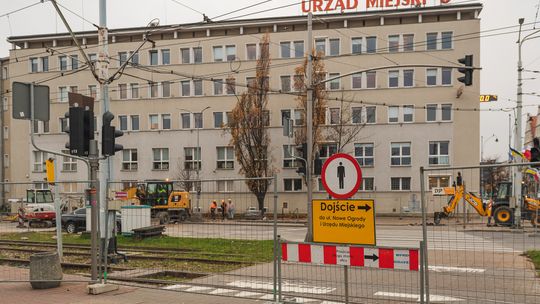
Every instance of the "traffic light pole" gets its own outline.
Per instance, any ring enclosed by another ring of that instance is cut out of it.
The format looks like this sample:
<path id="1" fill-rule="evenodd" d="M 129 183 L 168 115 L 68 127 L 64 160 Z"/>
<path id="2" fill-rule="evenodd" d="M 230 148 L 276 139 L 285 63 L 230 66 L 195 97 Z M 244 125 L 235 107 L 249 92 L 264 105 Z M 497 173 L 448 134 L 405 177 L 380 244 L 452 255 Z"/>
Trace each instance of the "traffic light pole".
<path id="1" fill-rule="evenodd" d="M 96 194 L 99 184 L 97 174 L 99 167 L 99 159 L 98 144 L 97 140 L 91 140 L 89 147 L 89 158 L 91 170 L 91 184 L 89 196 L 89 200 L 91 208 L 91 275 L 92 281 L 97 281 L 98 273 L 97 261 L 98 255 L 98 247 L 99 231 L 98 227 L 99 221 L 99 211 L 98 207 Z"/>
<path id="2" fill-rule="evenodd" d="M 308 230 L 306 237 L 306 242 L 311 242 L 313 238 L 312 223 L 313 218 L 312 209 L 312 196 L 313 192 L 312 175 L 312 163 L 313 141 L 313 80 L 312 76 L 313 70 L 313 43 L 312 20 L 312 13 L 308 13 L 308 41 L 307 48 L 308 52 L 307 59 L 307 69 L 306 73 L 307 89 L 306 104 L 307 102 L 306 120 L 307 130 L 306 138 L 307 148 L 306 171 L 305 175 L 307 188 L 307 212 L 308 216 L 307 220 Z"/>

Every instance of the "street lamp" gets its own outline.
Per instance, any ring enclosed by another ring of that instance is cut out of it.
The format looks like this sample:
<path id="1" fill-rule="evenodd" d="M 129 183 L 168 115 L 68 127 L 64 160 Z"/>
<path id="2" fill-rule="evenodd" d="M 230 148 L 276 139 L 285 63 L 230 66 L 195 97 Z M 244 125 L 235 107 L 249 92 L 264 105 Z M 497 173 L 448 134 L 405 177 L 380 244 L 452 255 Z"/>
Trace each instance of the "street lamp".
<path id="1" fill-rule="evenodd" d="M 516 124 L 514 142 L 514 149 L 520 151 L 522 148 L 522 112 L 523 82 L 522 71 L 523 73 L 522 52 L 522 46 L 526 41 L 539 38 L 540 36 L 533 36 L 540 33 L 540 30 L 535 31 L 521 38 L 522 27 L 524 23 L 525 18 L 519 18 L 519 32 L 517 44 L 518 44 L 518 73 L 517 96 L 516 119 Z M 515 211 L 514 215 L 516 227 L 521 227 L 521 209 L 522 191 L 521 187 L 522 175 L 520 168 L 516 167 L 513 167 L 513 177 L 514 175 L 513 191 L 515 199 Z"/>
<path id="2" fill-rule="evenodd" d="M 202 129 L 203 115 L 204 112 L 212 107 L 208 106 L 207 107 L 203 109 L 199 112 L 201 116 L 201 126 L 199 127 L 195 126 L 197 131 L 196 153 L 195 155 L 199 154 L 198 155 L 199 160 L 198 160 L 196 168 L 197 189 L 197 210 L 196 214 L 200 216 L 200 190 L 201 192 L 199 178 L 200 164 L 202 161 L 202 157 L 200 149 L 200 140 L 199 131 L 201 127 Z M 179 110 L 190 113 L 194 118 L 195 121 L 195 113 L 189 110 L 181 108 L 177 109 Z"/>

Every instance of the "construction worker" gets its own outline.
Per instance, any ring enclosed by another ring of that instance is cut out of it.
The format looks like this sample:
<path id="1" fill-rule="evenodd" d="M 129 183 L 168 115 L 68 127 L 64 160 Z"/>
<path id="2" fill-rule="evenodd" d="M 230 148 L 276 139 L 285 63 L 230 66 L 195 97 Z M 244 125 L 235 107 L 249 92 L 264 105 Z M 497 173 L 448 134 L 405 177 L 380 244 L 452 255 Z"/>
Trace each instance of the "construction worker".
<path id="1" fill-rule="evenodd" d="M 166 185 L 162 184 L 158 184 L 157 194 L 158 200 L 157 200 L 159 205 L 166 205 L 167 199 L 168 201 L 167 194 Z"/>
<path id="2" fill-rule="evenodd" d="M 214 199 L 210 206 L 211 218 L 213 220 L 215 220 L 216 216 L 217 203 Z"/>
<path id="3" fill-rule="evenodd" d="M 222 220 L 225 220 L 226 217 L 225 217 L 227 210 L 227 204 L 223 198 L 221 204 Z"/>

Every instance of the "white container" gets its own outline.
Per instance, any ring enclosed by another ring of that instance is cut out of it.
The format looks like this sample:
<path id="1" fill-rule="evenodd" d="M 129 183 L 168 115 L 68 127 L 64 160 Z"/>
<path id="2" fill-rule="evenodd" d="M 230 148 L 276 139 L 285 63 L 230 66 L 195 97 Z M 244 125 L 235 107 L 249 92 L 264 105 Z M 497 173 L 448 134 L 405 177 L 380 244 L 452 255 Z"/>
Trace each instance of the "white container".
<path id="1" fill-rule="evenodd" d="M 151 226 L 151 207 L 143 205 L 141 206 L 125 206 L 121 207 L 122 234 L 133 234 L 132 230 L 135 229 Z"/>
<path id="2" fill-rule="evenodd" d="M 86 206 L 86 232 L 90 232 L 91 230 L 91 206 Z"/>

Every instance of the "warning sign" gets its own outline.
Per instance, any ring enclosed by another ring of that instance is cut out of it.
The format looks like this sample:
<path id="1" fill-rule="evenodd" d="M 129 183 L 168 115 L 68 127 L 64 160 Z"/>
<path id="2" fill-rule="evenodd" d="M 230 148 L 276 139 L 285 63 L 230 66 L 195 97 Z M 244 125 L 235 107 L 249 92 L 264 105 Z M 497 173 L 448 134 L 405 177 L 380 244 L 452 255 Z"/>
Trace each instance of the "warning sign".
<path id="1" fill-rule="evenodd" d="M 314 200 L 312 205 L 313 207 L 313 242 L 365 245 L 376 245 L 375 228 L 375 213 L 373 200 Z"/>

